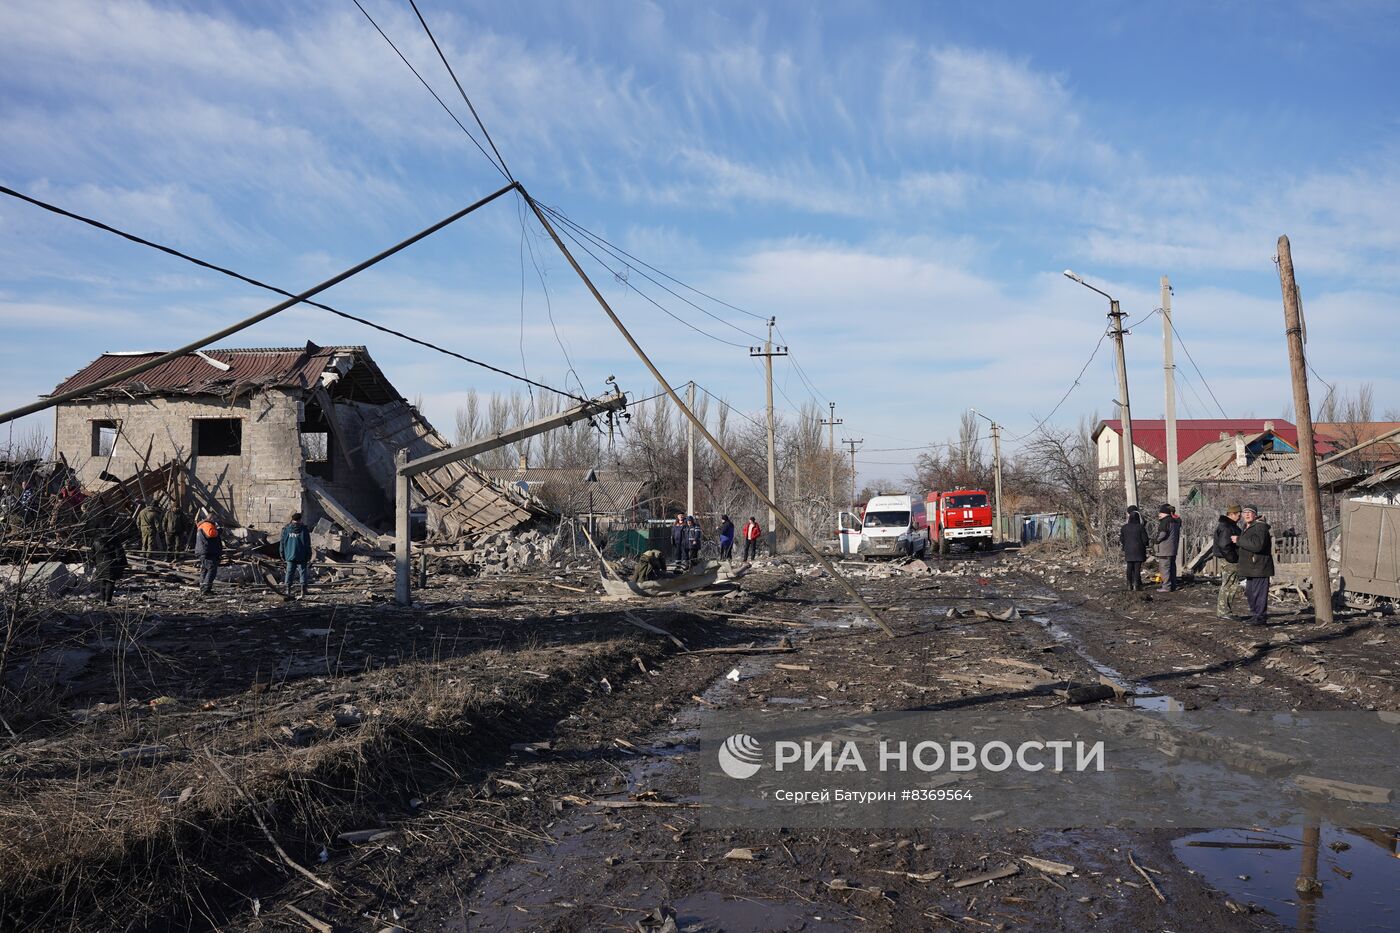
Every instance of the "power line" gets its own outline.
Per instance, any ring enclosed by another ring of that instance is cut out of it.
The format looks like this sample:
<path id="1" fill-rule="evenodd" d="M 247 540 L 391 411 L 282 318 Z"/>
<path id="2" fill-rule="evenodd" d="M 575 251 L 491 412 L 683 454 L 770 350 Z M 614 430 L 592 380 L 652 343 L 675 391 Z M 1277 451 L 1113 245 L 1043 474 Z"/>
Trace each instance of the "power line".
<path id="1" fill-rule="evenodd" d="M 94 219 L 75 213 L 1 185 L 0 192 L 51 212 L 77 221 L 143 246 L 162 252 L 198 266 L 287 297 L 296 297 L 292 293 L 235 271 L 209 262 Z M 459 353 L 316 301 L 303 299 L 302 303 L 316 307 L 341 317 L 504 376 L 582 402 L 587 400 L 581 397 Z"/>
<path id="2" fill-rule="evenodd" d="M 510 181 L 515 182 L 514 178 L 466 92 L 442 50 L 439 44 L 414 0 L 409 0 L 410 4 L 462 97 L 499 162 L 498 168 Z"/>
<path id="3" fill-rule="evenodd" d="M 450 117 L 494 167 L 501 171 L 487 151 L 431 86 L 416 68 L 406 57 L 361 4 L 359 0 L 352 0 L 360 11 L 381 36 Z M 503 172 L 510 181 L 509 174 Z"/>
<path id="4" fill-rule="evenodd" d="M 1222 418 L 1230 418 L 1224 408 L 1220 404 L 1213 391 L 1187 347 L 1175 323 L 1169 320 L 1169 325 L 1175 338 L 1190 362 L 1197 375 L 1221 414 Z"/>
<path id="5" fill-rule="evenodd" d="M 717 336 L 685 320 L 658 302 L 631 282 L 628 277 L 616 271 L 598 256 L 589 246 L 587 242 L 580 240 L 567 226 L 562 232 L 597 263 L 612 274 L 614 278 L 643 298 L 668 316 L 690 329 L 715 341 L 731 347 L 746 349 L 746 345 L 736 343 Z"/>
<path id="6" fill-rule="evenodd" d="M 578 229 L 627 259 L 652 271 L 681 287 L 725 307 L 761 321 L 766 321 L 768 316 L 755 313 L 717 298 L 697 288 L 686 283 L 658 268 L 649 264 L 573 221 L 556 208 L 541 205 L 551 216 Z"/>
<path id="7" fill-rule="evenodd" d="M 676 292 L 641 270 L 630 264 L 623 256 L 630 256 L 556 210 L 544 205 L 540 206 L 553 218 L 594 242 L 601 249 L 609 253 L 630 271 L 634 271 L 668 293 L 715 320 L 755 340 L 763 340 L 762 336 L 754 334 L 711 312 Z"/>

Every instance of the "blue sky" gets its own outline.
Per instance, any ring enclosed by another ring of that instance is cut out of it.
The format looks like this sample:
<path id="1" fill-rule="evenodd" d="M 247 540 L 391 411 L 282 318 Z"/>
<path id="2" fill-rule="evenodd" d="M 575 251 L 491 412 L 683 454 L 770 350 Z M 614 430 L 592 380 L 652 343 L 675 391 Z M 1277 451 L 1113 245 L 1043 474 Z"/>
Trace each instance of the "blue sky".
<path id="1" fill-rule="evenodd" d="M 1140 5 L 1101 3 L 457 4 L 426 0 L 422 8 L 515 174 L 537 198 L 680 279 L 777 322 L 823 400 L 835 400 L 847 435 L 866 438 L 863 477 L 899 477 L 916 453 L 883 449 L 947 439 L 969 405 L 993 414 L 1013 437 L 1033 427 L 1070 385 L 1103 331 L 1104 302 L 1059 274 L 1069 266 L 1120 297 L 1133 319 L 1157 307 L 1159 275 L 1172 277 L 1176 321 L 1215 396 L 1230 415 L 1278 416 L 1290 400 L 1273 245 L 1281 232 L 1291 236 L 1317 372 L 1344 388 L 1374 381 L 1379 409 L 1400 406 L 1394 339 L 1400 283 L 1399 7 L 1374 2 Z M 0 181 L 297 291 L 500 186 L 500 178 L 349 1 L 296 3 L 7 2 L 0 12 Z M 609 375 L 645 395 L 651 383 L 517 203 L 505 200 L 324 296 L 328 302 L 554 385 L 565 385 L 564 347 L 590 393 Z M 264 294 L 8 200 L 0 204 L 0 403 L 9 408 L 47 390 L 102 350 L 168 348 L 272 303 Z M 507 388 L 500 378 L 305 308 L 254 327 L 232 344 L 366 343 L 404 394 L 423 396 L 429 417 L 446 429 L 464 392 Z M 745 350 L 709 339 L 671 320 L 613 276 L 590 265 L 609 298 L 674 383 L 693 378 L 747 412 L 762 406 L 762 383 Z M 361 1 L 465 122 L 469 119 L 405 0 Z M 1161 416 L 1161 323 L 1151 318 L 1128 338 L 1135 414 Z M 1116 391 L 1106 348 L 1054 420 L 1108 412 Z M 752 340 L 631 277 L 674 312 L 743 348 Z M 1209 392 L 1183 359 L 1182 416 L 1218 416 Z M 784 408 L 808 395 L 797 373 L 777 361 Z M 744 331 L 760 322 L 707 303 Z"/>

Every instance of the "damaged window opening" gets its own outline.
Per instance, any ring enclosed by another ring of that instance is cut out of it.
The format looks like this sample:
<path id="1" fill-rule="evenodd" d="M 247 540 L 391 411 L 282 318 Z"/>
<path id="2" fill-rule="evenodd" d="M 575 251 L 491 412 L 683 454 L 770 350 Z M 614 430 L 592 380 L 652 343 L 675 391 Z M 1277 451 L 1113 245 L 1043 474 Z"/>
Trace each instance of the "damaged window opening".
<path id="1" fill-rule="evenodd" d="M 242 419 L 214 419 L 193 419 L 193 451 L 196 456 L 236 456 L 241 454 Z"/>
<path id="2" fill-rule="evenodd" d="M 113 455 L 120 424 L 117 420 L 93 420 L 91 424 L 91 456 L 106 458 Z"/>
<path id="3" fill-rule="evenodd" d="M 305 424 L 301 426 L 300 442 L 304 466 L 308 475 L 326 479 L 331 479 L 331 463 L 330 450 L 331 438 L 328 432 L 310 428 Z"/>

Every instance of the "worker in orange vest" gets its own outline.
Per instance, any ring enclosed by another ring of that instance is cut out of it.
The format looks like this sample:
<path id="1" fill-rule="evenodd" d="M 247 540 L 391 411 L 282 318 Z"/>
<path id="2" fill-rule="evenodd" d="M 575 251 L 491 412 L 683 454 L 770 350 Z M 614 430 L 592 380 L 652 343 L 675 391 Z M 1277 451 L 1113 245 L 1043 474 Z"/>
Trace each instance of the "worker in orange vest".
<path id="1" fill-rule="evenodd" d="M 198 523 L 195 539 L 195 553 L 200 562 L 199 590 L 201 594 L 209 594 L 216 577 L 222 554 L 223 546 L 220 524 L 211 516 Z"/>

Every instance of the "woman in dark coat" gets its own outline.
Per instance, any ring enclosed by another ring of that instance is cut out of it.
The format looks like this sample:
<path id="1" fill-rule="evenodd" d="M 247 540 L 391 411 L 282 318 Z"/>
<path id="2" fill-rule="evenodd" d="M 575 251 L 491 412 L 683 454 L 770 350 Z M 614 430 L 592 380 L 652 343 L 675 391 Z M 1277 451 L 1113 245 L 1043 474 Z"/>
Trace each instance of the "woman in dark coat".
<path id="1" fill-rule="evenodd" d="M 1141 568 L 1147 557 L 1148 535 L 1137 506 L 1129 506 L 1126 511 L 1126 521 L 1120 528 L 1120 541 L 1126 567 L 1126 578 L 1130 591 L 1142 591 Z"/>

